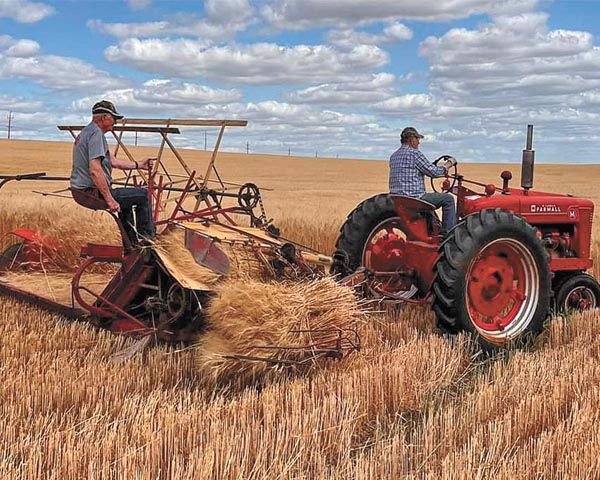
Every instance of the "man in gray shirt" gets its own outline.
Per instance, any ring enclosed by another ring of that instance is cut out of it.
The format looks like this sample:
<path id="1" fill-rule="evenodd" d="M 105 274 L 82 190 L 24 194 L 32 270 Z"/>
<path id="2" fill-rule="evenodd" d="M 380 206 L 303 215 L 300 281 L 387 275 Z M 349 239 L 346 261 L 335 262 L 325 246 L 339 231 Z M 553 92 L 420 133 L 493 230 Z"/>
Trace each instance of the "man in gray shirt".
<path id="1" fill-rule="evenodd" d="M 112 168 L 118 168 L 123 170 L 151 168 L 153 159 L 147 158 L 139 162 L 135 161 L 117 159 L 110 151 L 104 134 L 112 130 L 116 120 L 123 118 L 111 102 L 104 100 L 95 104 L 92 108 L 92 121 L 85 127 L 81 131 L 75 140 L 73 148 L 73 162 L 70 180 L 71 189 L 83 191 L 102 199 L 106 202 L 108 210 L 118 214 L 131 243 L 136 244 L 143 239 L 154 238 L 155 230 L 152 218 L 152 210 L 147 188 L 111 188 L 112 178 Z M 133 220 L 133 213 L 135 209 L 135 226 Z"/>

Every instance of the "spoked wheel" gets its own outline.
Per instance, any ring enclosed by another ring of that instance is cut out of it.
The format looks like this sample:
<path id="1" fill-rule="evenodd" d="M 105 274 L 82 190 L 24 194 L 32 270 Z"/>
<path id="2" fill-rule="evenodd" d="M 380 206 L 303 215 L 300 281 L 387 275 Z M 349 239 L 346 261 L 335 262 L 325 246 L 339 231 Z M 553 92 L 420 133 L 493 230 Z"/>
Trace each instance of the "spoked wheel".
<path id="1" fill-rule="evenodd" d="M 172 320 L 178 319 L 185 311 L 187 307 L 186 297 L 186 293 L 183 287 L 176 282 L 173 282 L 169 288 L 167 294 L 166 302 L 168 311 L 171 319 Z"/>
<path id="2" fill-rule="evenodd" d="M 255 184 L 251 183 L 246 183 L 240 187 L 238 194 L 238 202 L 239 206 L 246 210 L 250 211 L 256 207 L 260 200 L 260 190 Z"/>
<path id="3" fill-rule="evenodd" d="M 492 351 L 512 343 L 522 343 L 540 333 L 550 308 L 551 278 L 547 254 L 534 229 L 521 218 L 511 213 L 497 209 L 483 211 L 468 217 L 454 228 L 440 250 L 440 256 L 435 268 L 437 273 L 433 286 L 434 299 L 432 307 L 436 315 L 439 328 L 453 333 L 464 331 L 474 334 L 484 350 Z"/>
<path id="4" fill-rule="evenodd" d="M 25 246 L 25 242 L 18 242 L 8 247 L 4 252 L 0 254 L 0 271 L 12 270 L 21 265 L 21 256 L 24 251 Z"/>
<path id="5" fill-rule="evenodd" d="M 339 272 L 332 269 L 333 274 L 353 272 L 361 266 L 371 271 L 382 272 L 396 272 L 402 268 L 404 256 L 404 247 L 406 238 L 390 195 L 386 194 L 379 194 L 363 201 L 349 214 L 347 219 L 341 228 L 336 247 L 338 254 L 343 254 L 345 262 L 346 272 Z M 411 279 L 404 276 L 389 274 L 391 275 L 381 275 L 369 281 L 369 296 L 382 297 L 381 291 L 392 293 L 391 297 L 400 300 L 414 297 L 418 292 Z"/>
<path id="6" fill-rule="evenodd" d="M 399 217 L 391 217 L 377 224 L 367 237 L 362 254 L 362 265 L 367 269 L 374 272 L 396 272 L 402 270 L 405 263 L 405 248 L 407 235 L 403 232 Z M 376 280 L 372 287 L 376 288 L 373 293 L 377 294 L 379 289 L 383 291 L 392 293 L 398 299 L 411 298 L 417 294 L 418 289 L 411 281 L 396 275 L 392 275 Z"/>
<path id="7" fill-rule="evenodd" d="M 558 312 L 567 312 L 581 311 L 600 307 L 600 286 L 597 280 L 589 274 L 581 273 L 570 277 L 563 281 L 556 292 L 555 303 L 555 307 Z"/>

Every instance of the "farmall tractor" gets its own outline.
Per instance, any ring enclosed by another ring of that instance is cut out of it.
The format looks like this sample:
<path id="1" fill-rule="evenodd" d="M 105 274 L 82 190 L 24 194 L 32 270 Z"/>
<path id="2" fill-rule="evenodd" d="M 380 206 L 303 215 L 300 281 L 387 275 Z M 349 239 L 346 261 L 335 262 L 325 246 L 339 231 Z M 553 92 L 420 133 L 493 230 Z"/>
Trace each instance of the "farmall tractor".
<path id="1" fill-rule="evenodd" d="M 474 335 L 485 350 L 492 351 L 510 344 L 520 344 L 538 335 L 552 311 L 583 310 L 600 306 L 600 285 L 594 277 L 585 272 L 592 267 L 591 244 L 594 205 L 590 200 L 559 194 L 533 191 L 534 152 L 532 148 L 533 126 L 528 125 L 526 148 L 523 153 L 520 189 L 510 187 L 511 171 L 501 172 L 502 188 L 469 180 L 457 173 L 456 165 L 440 187 L 431 179 L 433 190 L 441 189 L 456 195 L 457 223 L 444 240 L 439 237 L 440 224 L 433 205 L 418 199 L 388 194 L 376 195 L 361 202 L 348 216 L 340 231 L 332 270 L 364 288 L 368 296 L 391 302 L 431 304 L 440 328 L 448 333 L 468 332 Z M 446 162 L 451 157 L 444 155 L 434 163 Z"/>

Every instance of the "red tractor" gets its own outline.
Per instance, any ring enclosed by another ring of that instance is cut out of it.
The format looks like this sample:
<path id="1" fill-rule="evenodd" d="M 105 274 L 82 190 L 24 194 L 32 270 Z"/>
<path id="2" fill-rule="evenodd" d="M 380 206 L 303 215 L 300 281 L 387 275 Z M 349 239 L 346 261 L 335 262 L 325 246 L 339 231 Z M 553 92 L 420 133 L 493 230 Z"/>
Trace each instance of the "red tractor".
<path id="1" fill-rule="evenodd" d="M 365 289 L 368 296 L 386 301 L 431 304 L 440 328 L 448 333 L 468 332 L 474 334 L 485 350 L 492 350 L 512 344 L 520 344 L 540 334 L 551 311 L 584 310 L 600 306 L 600 285 L 594 277 L 585 272 L 592 267 L 591 244 L 594 205 L 590 200 L 561 194 L 533 191 L 534 152 L 532 148 L 533 126 L 529 124 L 522 164 L 521 189 L 510 187 L 511 171 L 502 172 L 502 187 L 467 180 L 454 169 L 440 188 L 455 195 L 457 203 L 457 224 L 443 240 L 439 236 L 440 223 L 433 205 L 415 198 L 388 194 L 378 194 L 361 202 L 348 216 L 337 240 L 332 272 L 349 276 L 349 280 Z M 445 162 L 450 156 L 437 158 L 436 163 Z"/>

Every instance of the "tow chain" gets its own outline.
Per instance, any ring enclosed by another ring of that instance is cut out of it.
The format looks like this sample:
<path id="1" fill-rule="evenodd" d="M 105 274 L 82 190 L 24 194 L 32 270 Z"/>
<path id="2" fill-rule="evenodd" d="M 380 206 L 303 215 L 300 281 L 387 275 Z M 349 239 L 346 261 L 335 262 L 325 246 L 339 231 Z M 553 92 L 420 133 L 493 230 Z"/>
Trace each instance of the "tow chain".
<path id="1" fill-rule="evenodd" d="M 273 224 L 272 223 L 273 219 L 267 219 L 266 212 L 263 202 L 262 197 L 259 189 L 258 194 L 258 202 L 260 209 L 261 213 L 259 217 L 255 217 L 252 213 L 252 222 L 259 228 L 264 229 L 266 233 L 274 237 L 275 238 L 279 238 L 280 233 L 280 229 Z"/>
<path id="2" fill-rule="evenodd" d="M 258 202 L 260 209 L 261 214 L 257 219 L 257 221 L 261 224 L 265 226 L 269 223 L 266 216 L 266 210 L 265 210 L 263 202 L 262 197 L 259 190 L 258 197 Z"/>

